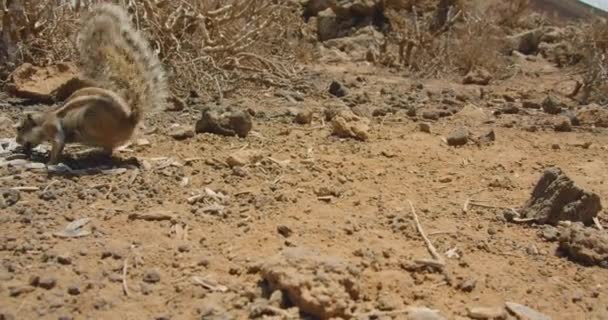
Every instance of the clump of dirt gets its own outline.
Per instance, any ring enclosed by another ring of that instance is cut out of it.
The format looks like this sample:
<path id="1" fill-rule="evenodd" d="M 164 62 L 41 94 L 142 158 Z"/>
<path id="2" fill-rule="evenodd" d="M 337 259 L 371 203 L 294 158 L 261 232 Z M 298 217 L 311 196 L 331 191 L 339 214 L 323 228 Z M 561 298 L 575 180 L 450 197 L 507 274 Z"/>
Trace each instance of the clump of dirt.
<path id="1" fill-rule="evenodd" d="M 585 265 L 596 265 L 608 269 L 608 233 L 605 231 L 586 227 L 581 223 L 574 223 L 568 226 L 560 228 L 559 245 L 559 249 L 565 253 L 569 257 L 573 260 Z"/>
<path id="2" fill-rule="evenodd" d="M 247 112 L 238 110 L 234 111 L 225 108 L 217 107 L 219 108 L 205 107 L 202 111 L 202 115 L 200 120 L 196 122 L 195 129 L 196 133 L 210 133 L 227 136 L 232 136 L 247 137 L 253 126 L 253 122 L 250 115 Z"/>
<path id="3" fill-rule="evenodd" d="M 353 138 L 359 140 L 364 141 L 369 139 L 369 121 L 367 118 L 358 116 L 349 110 L 339 111 L 332 119 L 333 134 L 339 137 L 344 138 Z"/>
<path id="4" fill-rule="evenodd" d="M 546 170 L 538 182 L 532 193 L 531 197 L 526 203 L 521 211 L 521 218 L 528 219 L 532 219 L 538 223 L 554 225 L 561 221 L 570 221 L 574 222 L 579 221 L 590 225 L 602 208 L 599 196 L 593 192 L 586 191 L 575 185 L 573 181 L 563 173 L 561 169 L 555 167 Z"/>
<path id="5" fill-rule="evenodd" d="M 301 312 L 323 319 L 328 319 L 337 317 L 348 318 L 352 317 L 355 303 L 360 294 L 358 280 L 359 272 L 345 261 L 336 257 L 325 256 L 316 251 L 304 248 L 288 248 L 261 264 L 260 270 L 261 274 L 271 291 L 280 290 L 285 292 L 290 302 L 299 308 Z"/>

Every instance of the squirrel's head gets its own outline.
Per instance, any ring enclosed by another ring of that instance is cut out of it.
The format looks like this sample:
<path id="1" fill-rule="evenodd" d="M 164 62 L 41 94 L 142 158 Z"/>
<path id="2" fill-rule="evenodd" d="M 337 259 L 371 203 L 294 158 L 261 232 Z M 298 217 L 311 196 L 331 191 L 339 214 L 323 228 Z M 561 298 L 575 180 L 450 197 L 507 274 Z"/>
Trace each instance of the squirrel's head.
<path id="1" fill-rule="evenodd" d="M 43 142 L 44 138 L 43 129 L 41 125 L 44 119 L 42 113 L 26 113 L 18 122 L 14 127 L 17 133 L 16 142 L 22 146 L 27 150 L 35 147 Z"/>

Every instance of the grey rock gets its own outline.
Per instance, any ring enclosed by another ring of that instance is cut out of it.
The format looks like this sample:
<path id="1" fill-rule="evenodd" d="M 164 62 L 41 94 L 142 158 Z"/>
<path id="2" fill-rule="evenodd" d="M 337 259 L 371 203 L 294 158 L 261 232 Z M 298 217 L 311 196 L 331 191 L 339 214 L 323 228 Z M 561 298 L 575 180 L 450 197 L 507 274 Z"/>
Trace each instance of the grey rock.
<path id="1" fill-rule="evenodd" d="M 602 208 L 599 196 L 592 192 L 586 191 L 575 185 L 573 181 L 562 172 L 560 168 L 555 167 L 546 170 L 534 189 L 530 198 L 520 211 L 522 218 L 532 219 L 538 223 L 555 225 L 560 221 L 579 221 L 585 224 L 592 224 L 594 219 Z"/>

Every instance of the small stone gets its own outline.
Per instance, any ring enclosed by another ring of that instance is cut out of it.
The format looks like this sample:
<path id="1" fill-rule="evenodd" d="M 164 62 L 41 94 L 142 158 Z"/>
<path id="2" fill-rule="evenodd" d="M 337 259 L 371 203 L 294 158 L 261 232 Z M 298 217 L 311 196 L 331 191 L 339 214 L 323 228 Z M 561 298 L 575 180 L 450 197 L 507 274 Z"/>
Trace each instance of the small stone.
<path id="1" fill-rule="evenodd" d="M 329 93 L 337 97 L 343 97 L 347 95 L 348 93 L 347 89 L 345 88 L 343 84 L 339 82 L 334 80 L 330 85 L 329 89 Z"/>
<path id="2" fill-rule="evenodd" d="M 240 150 L 233 153 L 226 159 L 226 163 L 232 168 L 237 167 L 242 167 L 247 165 L 252 164 L 262 159 L 262 155 L 258 151 L 252 150 Z"/>
<path id="3" fill-rule="evenodd" d="M 143 279 L 144 282 L 153 284 L 159 282 L 161 278 L 159 271 L 153 269 L 145 272 Z"/>
<path id="4" fill-rule="evenodd" d="M 422 113 L 422 118 L 429 120 L 438 120 L 440 117 L 440 115 L 438 111 L 436 110 L 427 110 Z"/>
<path id="5" fill-rule="evenodd" d="M 529 109 L 541 109 L 542 105 L 542 102 L 538 101 L 530 100 L 524 100 L 522 103 L 522 108 Z"/>
<path id="6" fill-rule="evenodd" d="M 69 265 L 73 262 L 72 261 L 71 257 L 67 254 L 65 254 L 57 256 L 57 262 L 60 264 L 65 265 Z"/>
<path id="7" fill-rule="evenodd" d="M 46 201 L 51 201 L 57 199 L 57 197 L 56 193 L 52 190 L 47 190 L 43 192 L 39 195 L 39 197 L 40 199 Z"/>
<path id="8" fill-rule="evenodd" d="M 391 292 L 387 292 L 380 295 L 377 302 L 377 306 L 378 310 L 383 311 L 389 311 L 402 309 L 404 306 L 403 300 L 398 294 Z"/>
<path id="9" fill-rule="evenodd" d="M 447 144 L 450 146 L 462 146 L 467 144 L 468 140 L 469 132 L 467 128 L 463 127 L 459 127 L 450 133 L 450 134 L 447 138 Z"/>
<path id="10" fill-rule="evenodd" d="M 153 291 L 152 286 L 146 283 L 140 283 L 140 292 L 144 295 L 150 295 Z"/>
<path id="11" fill-rule="evenodd" d="M 54 278 L 49 276 L 45 277 L 41 277 L 38 283 L 38 287 L 45 289 L 50 290 L 54 288 L 57 282 L 58 281 Z"/>
<path id="12" fill-rule="evenodd" d="M 449 176 L 444 176 L 446 177 L 439 178 L 438 182 L 439 181 L 441 183 L 449 183 L 453 181 L 451 177 Z"/>
<path id="13" fill-rule="evenodd" d="M 566 117 L 559 117 L 561 118 L 557 119 L 554 125 L 554 130 L 557 132 L 571 132 L 572 130 L 572 125 L 570 119 Z"/>
<path id="14" fill-rule="evenodd" d="M 282 236 L 286 238 L 290 237 L 293 232 L 293 230 L 287 226 L 283 225 L 281 225 L 277 227 L 277 229 L 278 233 L 282 235 Z"/>
<path id="15" fill-rule="evenodd" d="M 477 280 L 473 278 L 468 278 L 470 279 L 466 279 L 459 283 L 457 286 L 458 289 L 464 292 L 471 292 L 475 289 L 477 281 Z"/>
<path id="16" fill-rule="evenodd" d="M 427 122 L 420 122 L 419 125 L 419 129 L 421 132 L 430 133 L 431 133 L 431 127 L 429 123 Z"/>
<path id="17" fill-rule="evenodd" d="M 198 266 L 206 267 L 209 266 L 210 262 L 209 258 L 205 257 L 203 257 L 199 259 L 197 263 Z"/>
<path id="18" fill-rule="evenodd" d="M 39 283 L 40 279 L 40 277 L 35 275 L 30 277 L 28 282 L 30 286 L 37 287 Z"/>
<path id="19" fill-rule="evenodd" d="M 13 205 L 17 203 L 21 198 L 20 192 L 16 190 L 6 189 L 2 190 L 0 190 L 0 197 L 3 199 L 0 199 L 0 209 L 4 209 Z"/>
<path id="20" fill-rule="evenodd" d="M 563 105 L 561 101 L 555 96 L 554 95 L 550 95 L 542 101 L 542 108 L 546 113 L 555 115 L 559 114 L 562 110 L 563 109 Z"/>
<path id="21" fill-rule="evenodd" d="M 506 302 L 506 308 L 519 319 L 532 320 L 551 320 L 551 317 L 548 316 L 530 308 L 523 305 L 512 302 Z"/>
<path id="22" fill-rule="evenodd" d="M 15 316 L 9 313 L 5 313 L 4 312 L 0 313 L 0 320 L 14 320 L 16 319 Z"/>
<path id="23" fill-rule="evenodd" d="M 69 285 L 67 289 L 68 294 L 73 295 L 79 295 L 81 293 L 80 288 L 76 285 Z"/>
<path id="24" fill-rule="evenodd" d="M 514 103 L 507 103 L 500 109 L 500 113 L 505 114 L 518 114 L 520 110 L 519 109 Z"/>
<path id="25" fill-rule="evenodd" d="M 547 224 L 541 232 L 541 236 L 547 241 L 557 241 L 559 237 L 559 230 L 555 227 L 548 225 Z"/>
<path id="26" fill-rule="evenodd" d="M 9 296 L 12 297 L 18 297 L 24 294 L 26 294 L 34 291 L 34 288 L 29 286 L 18 286 L 14 287 L 9 287 Z"/>
<path id="27" fill-rule="evenodd" d="M 276 307 L 280 307 L 282 306 L 285 299 L 283 292 L 280 290 L 275 290 L 271 295 L 268 301 L 269 304 Z"/>
<path id="28" fill-rule="evenodd" d="M 505 309 L 502 307 L 467 307 L 469 318 L 482 320 L 489 319 L 505 319 L 507 315 Z"/>
<path id="29" fill-rule="evenodd" d="M 74 318 L 74 317 L 66 315 L 62 315 L 64 316 L 61 316 L 57 319 L 60 320 L 73 320 Z"/>
<path id="30" fill-rule="evenodd" d="M 309 124 L 312 122 L 313 118 L 313 112 L 310 110 L 303 110 L 299 112 L 295 115 L 294 121 L 295 123 L 303 125 Z"/>
<path id="31" fill-rule="evenodd" d="M 189 252 L 190 251 L 190 247 L 186 244 L 181 244 L 183 245 L 179 245 L 177 249 L 181 253 Z"/>
<path id="32" fill-rule="evenodd" d="M 559 144 L 554 144 L 556 143 L 552 144 L 551 148 L 554 150 L 560 150 L 561 148 Z"/>
<path id="33" fill-rule="evenodd" d="M 168 135 L 172 137 L 177 140 L 183 140 L 191 138 L 195 136 L 195 131 L 191 128 L 178 127 L 169 132 Z"/>
<path id="34" fill-rule="evenodd" d="M 154 320 L 170 320 L 173 318 L 169 315 L 168 315 L 162 314 L 164 315 L 158 315 L 154 317 Z"/>
<path id="35" fill-rule="evenodd" d="M 481 68 L 476 68 L 468 73 L 463 79 L 462 83 L 466 85 L 467 84 L 471 84 L 480 85 L 484 86 L 489 84 L 492 79 L 492 75 L 486 70 Z"/>
<path id="36" fill-rule="evenodd" d="M 478 138 L 478 143 L 488 145 L 486 144 L 490 144 L 495 141 L 496 141 L 496 135 L 494 130 L 492 129 L 491 129 L 482 135 Z"/>
<path id="37" fill-rule="evenodd" d="M 417 114 L 417 109 L 414 107 L 412 106 L 408 108 L 406 112 L 406 115 L 410 117 L 415 117 Z"/>

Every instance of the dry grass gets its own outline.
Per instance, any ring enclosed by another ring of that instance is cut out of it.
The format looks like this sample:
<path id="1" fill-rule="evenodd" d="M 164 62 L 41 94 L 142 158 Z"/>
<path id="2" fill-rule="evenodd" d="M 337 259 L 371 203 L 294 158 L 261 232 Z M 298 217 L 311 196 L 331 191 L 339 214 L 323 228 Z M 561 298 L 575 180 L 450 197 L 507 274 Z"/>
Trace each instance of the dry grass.
<path id="1" fill-rule="evenodd" d="M 263 0 L 187 0 L 179 1 L 157 0 L 119 0 L 111 2 L 119 3 L 128 8 L 137 27 L 145 32 L 171 75 L 172 89 L 182 95 L 194 90 L 200 93 L 212 92 L 215 97 L 221 97 L 250 84 L 256 85 L 285 87 L 291 85 L 299 70 L 294 68 L 295 45 L 298 35 L 297 31 L 301 23 L 298 14 L 298 8 L 281 1 Z M 22 1 L 0 0 L 9 4 L 3 14 L 0 47 L 2 79 L 14 68 L 25 61 L 40 65 L 75 59 L 74 41 L 80 17 L 93 4 L 102 0 L 77 1 L 74 7 L 61 0 L 26 0 Z"/>

